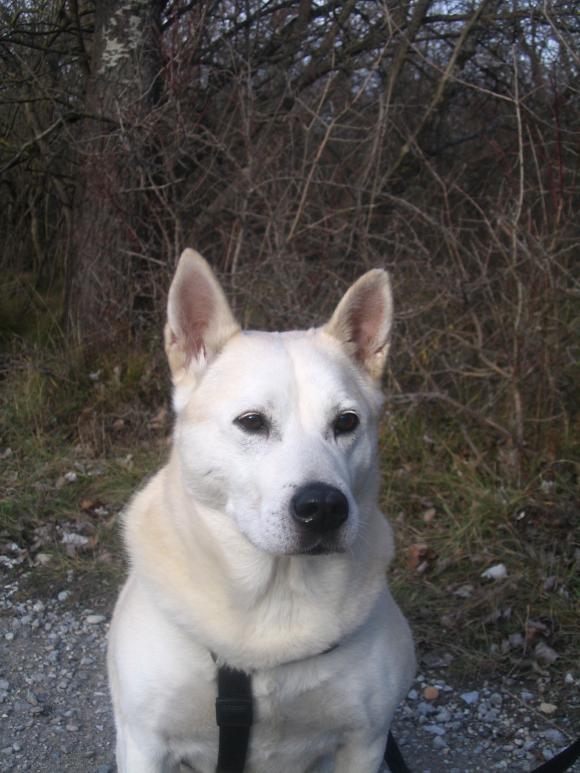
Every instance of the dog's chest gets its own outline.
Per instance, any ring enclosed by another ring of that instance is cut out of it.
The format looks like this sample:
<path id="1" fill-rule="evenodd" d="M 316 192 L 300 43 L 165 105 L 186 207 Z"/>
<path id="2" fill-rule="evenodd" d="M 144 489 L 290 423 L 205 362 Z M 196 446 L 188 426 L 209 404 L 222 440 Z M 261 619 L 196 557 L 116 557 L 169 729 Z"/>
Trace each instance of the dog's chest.
<path id="1" fill-rule="evenodd" d="M 338 744 L 342 717 L 335 707 L 339 705 L 326 678 L 308 669 L 308 673 L 300 673 L 300 669 L 281 668 L 263 673 L 258 672 L 252 675 L 252 688 L 254 708 L 254 723 L 251 730 L 250 751 L 245 773 L 263 773 L 274 770 L 278 773 L 296 773 L 296 760 L 301 760 L 305 770 L 323 770 L 323 757 L 333 754 Z M 189 722 L 184 722 L 183 714 L 177 724 L 181 726 L 174 749 L 200 773 L 213 773 L 217 759 L 218 729 L 214 726 L 208 729 L 207 720 L 213 713 L 215 694 L 204 690 L 202 694 L 190 694 Z M 186 696 L 182 694 L 179 704 L 184 705 Z"/>

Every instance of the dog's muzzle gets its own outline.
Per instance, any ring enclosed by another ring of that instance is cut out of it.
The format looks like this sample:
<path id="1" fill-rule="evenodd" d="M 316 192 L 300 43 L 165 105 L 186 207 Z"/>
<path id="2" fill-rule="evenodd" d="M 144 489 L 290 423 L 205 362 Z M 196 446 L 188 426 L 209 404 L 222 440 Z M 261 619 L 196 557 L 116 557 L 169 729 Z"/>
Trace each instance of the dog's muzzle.
<path id="1" fill-rule="evenodd" d="M 336 488 L 320 482 L 315 482 L 306 485 L 297 491 L 291 502 L 291 513 L 294 520 L 300 525 L 306 529 L 317 534 L 324 534 L 338 529 L 348 518 L 349 508 L 348 501 L 345 495 Z"/>

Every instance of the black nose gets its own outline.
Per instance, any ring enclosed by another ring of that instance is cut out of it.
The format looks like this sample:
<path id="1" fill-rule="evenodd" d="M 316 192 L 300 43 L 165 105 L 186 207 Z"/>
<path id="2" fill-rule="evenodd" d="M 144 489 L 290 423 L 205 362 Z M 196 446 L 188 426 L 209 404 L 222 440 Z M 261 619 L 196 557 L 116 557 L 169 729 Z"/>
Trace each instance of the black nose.
<path id="1" fill-rule="evenodd" d="M 348 501 L 343 493 L 336 488 L 319 482 L 306 485 L 298 491 L 292 499 L 291 508 L 293 518 L 300 524 L 316 533 L 325 533 L 336 529 L 348 518 Z"/>

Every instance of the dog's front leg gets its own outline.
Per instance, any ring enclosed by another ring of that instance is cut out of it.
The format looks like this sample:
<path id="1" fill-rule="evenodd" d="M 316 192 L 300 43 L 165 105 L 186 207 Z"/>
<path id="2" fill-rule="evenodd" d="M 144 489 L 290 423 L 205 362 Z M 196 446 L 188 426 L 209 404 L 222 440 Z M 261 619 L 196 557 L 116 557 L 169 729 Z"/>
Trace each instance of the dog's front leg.
<path id="1" fill-rule="evenodd" d="M 378 773 L 383 762 L 386 743 L 386 735 L 374 739 L 363 733 L 358 733 L 350 736 L 346 739 L 344 745 L 339 748 L 335 758 L 335 764 L 333 773 L 370 773 Z"/>
<path id="2" fill-rule="evenodd" d="M 168 759 L 167 754 L 160 750 L 138 744 L 129 733 L 122 733 L 118 732 L 116 753 L 117 769 L 118 773 L 177 773 L 181 770 L 180 764 L 171 763 Z"/>

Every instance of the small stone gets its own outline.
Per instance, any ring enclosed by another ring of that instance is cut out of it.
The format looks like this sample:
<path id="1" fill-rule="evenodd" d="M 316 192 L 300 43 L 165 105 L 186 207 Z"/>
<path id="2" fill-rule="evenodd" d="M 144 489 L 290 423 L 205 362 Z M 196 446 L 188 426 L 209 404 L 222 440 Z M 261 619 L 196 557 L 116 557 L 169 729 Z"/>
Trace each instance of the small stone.
<path id="1" fill-rule="evenodd" d="M 540 702 L 539 710 L 543 713 L 549 715 L 553 714 L 557 709 L 557 706 L 551 703 L 546 702 L 542 702 L 541 704 Z"/>
<path id="2" fill-rule="evenodd" d="M 10 685 L 8 681 L 4 679 L 0 679 L 0 690 L 2 690 L 6 691 L 9 689 Z"/>
<path id="3" fill-rule="evenodd" d="M 14 640 L 15 634 L 12 632 L 7 632 L 4 637 L 6 641 L 10 641 Z"/>
<path id="4" fill-rule="evenodd" d="M 63 602 L 67 600 L 71 595 L 71 591 L 65 590 L 60 592 L 59 591 L 57 598 L 59 602 Z"/>
<path id="5" fill-rule="evenodd" d="M 543 758 L 547 761 L 550 760 L 554 757 L 554 753 L 551 749 L 547 748 L 542 751 Z"/>
<path id="6" fill-rule="evenodd" d="M 105 621 L 106 617 L 102 615 L 94 614 L 93 615 L 89 615 L 85 618 L 85 622 L 90 625 L 94 625 L 99 624 Z"/>
<path id="7" fill-rule="evenodd" d="M 77 533 L 64 531 L 62 536 L 61 543 L 71 547 L 72 548 L 80 549 L 86 547 L 90 542 L 89 538 L 83 535 Z"/>
<path id="8" fill-rule="evenodd" d="M 424 725 L 424 729 L 431 734 L 441 736 L 445 734 L 445 729 L 439 725 L 434 724 Z"/>
<path id="9" fill-rule="evenodd" d="M 434 707 L 429 703 L 424 702 L 420 702 L 417 707 L 417 713 L 421 716 L 427 716 L 435 711 Z"/>
<path id="10" fill-rule="evenodd" d="M 435 736 L 433 740 L 433 746 L 434 748 L 442 750 L 447 748 L 447 743 L 443 737 L 439 736 Z"/>
<path id="11" fill-rule="evenodd" d="M 559 731 L 555 729 L 549 729 L 543 733 L 543 737 L 547 740 L 554 744 L 559 746 L 565 744 L 565 738 L 563 734 Z"/>
<path id="12" fill-rule="evenodd" d="M 416 690 L 415 689 L 411 689 L 408 694 L 408 699 L 413 700 L 417 700 L 418 696 L 418 694 Z"/>
<path id="13" fill-rule="evenodd" d="M 470 584 L 465 584 L 458 587 L 454 592 L 453 590 L 453 595 L 457 596 L 461 598 L 471 598 L 472 594 L 473 594 L 474 586 Z"/>
<path id="14" fill-rule="evenodd" d="M 461 693 L 460 698 L 468 705 L 472 705 L 476 704 L 479 700 L 480 695 L 478 691 L 469 691 L 471 692 Z"/>
<path id="15" fill-rule="evenodd" d="M 564 680 L 566 685 L 571 685 L 575 684 L 575 681 L 573 675 L 569 672 L 567 672 Z"/>
<path id="16" fill-rule="evenodd" d="M 534 697 L 535 696 L 531 693 L 527 691 L 523 691 L 520 693 L 520 697 L 522 701 L 527 702 L 531 701 Z"/>
<path id="17" fill-rule="evenodd" d="M 508 574 L 506 567 L 503 563 L 501 563 L 491 567 L 482 573 L 481 572 L 481 577 L 485 579 L 490 579 L 496 581 L 506 578 Z"/>
<path id="18" fill-rule="evenodd" d="M 424 689 L 423 693 L 423 697 L 428 701 L 432 701 L 436 700 L 439 696 L 439 690 L 433 686 L 429 686 Z"/>

